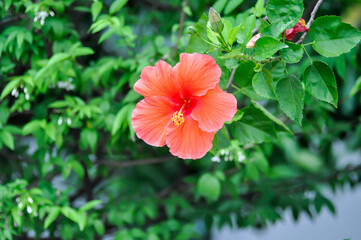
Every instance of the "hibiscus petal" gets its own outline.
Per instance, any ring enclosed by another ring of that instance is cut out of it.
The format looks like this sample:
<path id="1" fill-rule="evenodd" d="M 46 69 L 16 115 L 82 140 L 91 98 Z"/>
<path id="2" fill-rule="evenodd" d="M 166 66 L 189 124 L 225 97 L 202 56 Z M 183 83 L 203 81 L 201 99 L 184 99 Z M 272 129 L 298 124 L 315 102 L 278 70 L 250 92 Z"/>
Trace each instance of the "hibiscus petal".
<path id="1" fill-rule="evenodd" d="M 225 92 L 217 85 L 214 89 L 208 91 L 206 95 L 202 96 L 199 100 L 197 106 L 193 110 L 191 114 L 192 118 L 198 121 L 200 129 L 204 131 L 209 132 L 218 131 L 223 125 L 225 121 L 231 121 L 233 117 L 237 110 L 237 101 L 233 95 Z"/>
<path id="2" fill-rule="evenodd" d="M 165 138 L 167 130 L 168 125 L 171 120 L 171 117 L 174 111 L 170 102 L 166 97 L 160 96 L 156 96 L 152 97 L 148 97 L 139 102 L 136 106 L 132 113 L 132 125 L 135 131 L 138 138 L 142 139 L 148 144 L 154 146 L 160 147 L 165 145 Z"/>
<path id="3" fill-rule="evenodd" d="M 193 96 L 203 96 L 210 89 L 212 89 L 219 83 L 221 74 L 221 70 L 218 66 L 215 61 L 211 56 L 202 54 L 195 53 L 191 54 L 186 53 L 182 53 L 180 56 L 180 62 L 173 69 L 177 76 L 181 86 L 183 98 L 189 98 Z"/>
<path id="4" fill-rule="evenodd" d="M 134 85 L 134 90 L 145 97 L 158 96 L 163 96 L 171 98 L 179 94 L 179 90 L 180 86 L 176 77 L 172 71 L 172 67 L 167 63 L 163 61 L 158 61 L 154 67 L 149 66 L 144 68 L 141 73 L 140 78 Z"/>
<path id="5" fill-rule="evenodd" d="M 185 118 L 185 122 L 181 125 L 177 126 L 170 122 L 167 132 L 166 139 L 166 145 L 170 148 L 170 152 L 174 155 L 184 159 L 197 159 L 202 157 L 211 149 L 212 145 L 212 141 L 216 132 L 211 133 L 202 131 L 198 126 L 198 123 L 189 116 Z"/>

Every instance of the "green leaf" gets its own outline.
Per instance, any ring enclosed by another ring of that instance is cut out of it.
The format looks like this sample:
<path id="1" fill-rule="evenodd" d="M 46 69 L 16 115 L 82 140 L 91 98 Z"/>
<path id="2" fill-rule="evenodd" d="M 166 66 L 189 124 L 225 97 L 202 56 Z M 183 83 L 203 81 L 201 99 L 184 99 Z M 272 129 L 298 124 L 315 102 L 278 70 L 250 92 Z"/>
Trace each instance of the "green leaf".
<path id="1" fill-rule="evenodd" d="M 77 221 L 80 231 L 83 231 L 86 225 L 87 220 L 87 216 L 85 212 L 83 211 L 79 211 L 77 217 Z"/>
<path id="2" fill-rule="evenodd" d="M 225 8 L 224 12 L 227 16 L 230 13 L 240 5 L 242 4 L 244 0 L 230 0 Z"/>
<path id="3" fill-rule="evenodd" d="M 48 63 L 47 65 L 48 67 L 60 62 L 64 61 L 70 58 L 70 54 L 68 53 L 57 53 L 55 54 L 50 58 Z"/>
<path id="4" fill-rule="evenodd" d="M 272 80 L 272 76 L 270 73 L 267 69 L 262 69 L 262 71 L 256 73 L 253 78 L 252 81 L 252 85 L 254 89 L 257 94 L 263 97 L 274 99 L 276 98 L 272 84 L 273 78 Z"/>
<path id="5" fill-rule="evenodd" d="M 209 201 L 215 201 L 219 198 L 221 191 L 221 185 L 218 179 L 209 173 L 207 173 L 203 175 L 199 179 L 197 184 L 197 188 L 198 192 L 201 196 L 203 196 Z"/>
<path id="6" fill-rule="evenodd" d="M 312 24 L 309 31 L 309 36 L 316 42 L 312 45 L 314 50 L 326 57 L 335 57 L 341 54 L 348 52 L 353 48 L 360 42 L 361 38 L 361 34 L 359 31 L 349 24 L 343 23 L 341 17 L 335 16 L 324 16 L 316 19 Z"/>
<path id="7" fill-rule="evenodd" d="M 356 82 L 351 90 L 350 95 L 350 97 L 354 96 L 361 88 L 361 75 L 356 81 Z"/>
<path id="8" fill-rule="evenodd" d="M 215 2 L 212 7 L 215 11 L 219 12 L 223 12 L 222 11 L 226 5 L 228 1 L 229 0 L 219 0 Z"/>
<path id="9" fill-rule="evenodd" d="M 206 14 L 203 14 L 201 18 L 198 21 L 196 25 L 194 25 L 194 28 L 197 33 L 192 35 L 188 43 L 188 45 L 186 49 L 186 52 L 191 53 L 196 52 L 200 53 L 204 53 L 210 48 L 209 44 L 208 44 L 202 40 L 201 39 L 207 40 L 207 26 L 208 18 Z"/>
<path id="10" fill-rule="evenodd" d="M 1 138 L 3 142 L 9 149 L 14 150 L 14 145 L 15 145 L 14 141 L 14 137 L 13 136 L 10 132 L 3 130 L 0 132 Z"/>
<path id="11" fill-rule="evenodd" d="M 60 208 L 56 206 L 52 206 L 50 209 L 49 213 L 45 220 L 44 224 L 44 228 L 47 229 L 56 219 L 59 216 L 60 212 Z"/>
<path id="12" fill-rule="evenodd" d="M 303 76 L 303 80 L 306 86 L 306 89 L 316 98 L 329 103 L 333 104 L 337 109 L 338 96 L 336 79 L 332 70 L 326 63 L 319 61 L 315 61 L 306 68 Z"/>
<path id="13" fill-rule="evenodd" d="M 115 0 L 111 5 L 109 9 L 110 14 L 113 14 L 121 9 L 128 1 L 129 0 Z"/>
<path id="14" fill-rule="evenodd" d="M 293 26 L 296 25 L 302 16 L 303 11 L 304 7 L 302 1 L 303 0 L 269 0 L 266 7 L 266 11 L 268 20 L 272 23 L 279 22 L 277 21 L 282 21 L 288 23 Z"/>
<path id="15" fill-rule="evenodd" d="M 40 128 L 45 127 L 46 123 L 46 121 L 44 120 L 34 120 L 26 124 L 23 128 L 22 132 L 24 135 L 28 135 L 28 134 L 32 133 Z"/>
<path id="16" fill-rule="evenodd" d="M 285 130 L 292 134 L 294 133 L 284 124 L 284 123 L 271 113 L 265 108 L 257 102 L 253 101 L 252 102 L 252 103 L 254 106 L 255 107 L 262 111 L 265 116 L 266 116 L 275 123 Z"/>
<path id="17" fill-rule="evenodd" d="M 94 227 L 96 232 L 100 235 L 103 235 L 105 231 L 105 229 L 104 225 L 101 220 L 97 219 L 94 223 Z"/>
<path id="18" fill-rule="evenodd" d="M 118 131 L 118 130 L 127 126 L 127 116 L 129 112 L 129 111 L 133 110 L 134 106 L 133 104 L 129 104 L 121 108 L 115 117 L 113 124 L 112 131 L 112 135 L 115 135 Z"/>
<path id="19" fill-rule="evenodd" d="M 47 123 L 45 130 L 46 134 L 51 140 L 56 141 L 56 129 L 54 125 L 55 124 L 49 123 Z"/>
<path id="20" fill-rule="evenodd" d="M 76 48 L 72 53 L 71 52 L 72 56 L 78 57 L 76 56 L 81 56 L 90 55 L 94 54 L 94 50 L 88 47 L 80 47 Z"/>
<path id="21" fill-rule="evenodd" d="M 256 16 L 257 17 L 258 17 L 262 16 L 265 10 L 264 4 L 265 6 L 265 0 L 258 0 L 256 4 L 255 3 L 254 12 Z"/>
<path id="22" fill-rule="evenodd" d="M 14 88 L 18 87 L 19 84 L 21 80 L 22 79 L 18 78 L 17 79 L 10 81 L 3 90 L 1 96 L 0 95 L 0 100 L 4 99 Z"/>
<path id="23" fill-rule="evenodd" d="M 280 50 L 280 54 L 283 60 L 288 63 L 295 63 L 299 62 L 302 58 L 304 54 L 304 52 L 302 46 L 296 44 L 291 42 L 286 42 L 286 43 L 288 46 L 288 48 L 284 48 Z"/>
<path id="24" fill-rule="evenodd" d="M 277 84 L 276 88 L 276 92 L 281 108 L 286 114 L 289 117 L 300 125 L 302 125 L 303 112 L 304 102 L 304 90 L 302 84 L 299 80 L 292 76 L 288 76 L 288 77 L 281 79 Z"/>
<path id="25" fill-rule="evenodd" d="M 266 37 L 262 37 L 256 41 L 254 49 L 255 51 L 255 56 L 254 58 L 259 61 L 261 61 L 270 58 L 278 51 L 286 47 L 287 45 L 271 37 L 267 36 Z"/>
<path id="26" fill-rule="evenodd" d="M 262 36 L 263 37 L 268 36 L 272 37 L 276 39 L 280 39 L 281 38 L 281 34 L 287 29 L 292 27 L 289 23 L 281 21 L 278 21 L 267 26 L 263 29 L 261 34 Z"/>
<path id="27" fill-rule="evenodd" d="M 256 20 L 256 16 L 253 14 L 249 16 L 242 22 L 241 27 L 237 35 L 237 42 L 245 47 L 248 42 L 251 38 L 252 36 L 252 32 L 255 26 Z"/>
<path id="28" fill-rule="evenodd" d="M 262 111 L 254 107 L 247 107 L 241 110 L 243 114 L 242 118 L 234 124 L 232 131 L 234 136 L 238 139 L 241 145 L 244 145 L 254 143 L 260 143 L 265 141 L 269 141 L 277 138 L 277 135 L 274 124 L 268 117 L 264 115 Z"/>
<path id="29" fill-rule="evenodd" d="M 98 138 L 98 134 L 95 129 L 92 129 L 86 128 L 82 130 L 80 136 L 80 145 L 82 149 L 84 149 L 88 146 L 91 148 L 92 152 L 95 152 L 97 144 Z"/>
<path id="30" fill-rule="evenodd" d="M 103 6 L 102 2 L 98 0 L 96 2 L 95 0 L 91 6 L 91 8 L 92 20 L 95 21 L 99 14 Z"/>
<path id="31" fill-rule="evenodd" d="M 241 25 L 237 26 L 231 29 L 231 31 L 229 33 L 228 39 L 228 43 L 232 46 L 236 38 L 238 33 L 241 28 Z"/>
<path id="32" fill-rule="evenodd" d="M 82 211 L 86 212 L 87 211 L 102 203 L 102 201 L 100 200 L 94 200 L 90 201 L 83 205 L 79 210 Z"/>
<path id="33" fill-rule="evenodd" d="M 252 84 L 252 80 L 254 76 L 257 73 L 253 70 L 256 66 L 256 65 L 253 61 L 249 60 L 244 60 L 246 61 L 241 61 L 235 72 L 234 78 L 234 82 L 239 86 L 242 88 L 253 85 Z"/>

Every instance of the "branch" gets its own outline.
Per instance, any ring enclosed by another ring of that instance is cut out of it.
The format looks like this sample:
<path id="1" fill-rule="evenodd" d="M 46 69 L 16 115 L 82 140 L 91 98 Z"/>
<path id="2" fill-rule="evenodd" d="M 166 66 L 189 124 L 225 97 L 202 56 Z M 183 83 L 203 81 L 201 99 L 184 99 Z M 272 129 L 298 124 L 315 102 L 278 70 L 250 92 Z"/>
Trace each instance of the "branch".
<path id="1" fill-rule="evenodd" d="M 226 86 L 226 90 L 228 90 L 228 89 L 232 83 L 232 82 L 234 78 L 235 72 L 237 68 L 236 66 L 232 71 L 232 72 L 228 81 L 227 85 Z"/>
<path id="2" fill-rule="evenodd" d="M 17 16 L 16 16 L 6 19 L 1 22 L 0 23 L 0 27 L 4 26 L 5 25 L 9 24 L 13 22 L 15 22 L 19 20 L 25 19 L 27 16 L 27 14 L 22 14 Z"/>
<path id="3" fill-rule="evenodd" d="M 182 5 L 182 10 L 180 18 L 179 28 L 177 36 L 177 40 L 176 44 L 173 48 L 172 57 L 175 58 L 177 51 L 181 36 L 182 36 L 184 26 L 185 18 L 185 8 L 188 4 L 188 1 L 190 0 L 184 0 L 183 7 Z"/>
<path id="4" fill-rule="evenodd" d="M 156 164 L 165 162 L 169 160 L 176 159 L 170 156 L 166 156 L 166 157 L 157 158 L 141 160 L 123 161 L 124 162 L 112 161 L 104 160 L 99 162 L 100 166 L 101 165 L 116 167 L 129 167 L 141 165 L 145 165 Z"/>
<path id="5" fill-rule="evenodd" d="M 308 29 L 309 28 L 313 22 L 315 18 L 316 14 L 324 0 L 318 0 L 312 12 L 311 13 L 310 19 L 309 20 L 307 24 Z M 304 32 L 300 39 L 295 43 L 298 44 L 302 43 L 305 38 L 307 34 L 307 32 Z"/>

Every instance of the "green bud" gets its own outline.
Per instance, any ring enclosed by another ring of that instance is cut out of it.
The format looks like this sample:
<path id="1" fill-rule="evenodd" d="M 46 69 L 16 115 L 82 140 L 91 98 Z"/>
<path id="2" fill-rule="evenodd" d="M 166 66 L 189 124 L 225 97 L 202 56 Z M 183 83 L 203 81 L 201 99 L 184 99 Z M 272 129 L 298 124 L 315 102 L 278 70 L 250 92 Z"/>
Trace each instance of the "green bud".
<path id="1" fill-rule="evenodd" d="M 209 19 L 212 30 L 217 33 L 221 33 L 224 27 L 224 26 L 221 19 L 220 15 L 212 8 L 210 8 L 209 13 Z"/>
<path id="2" fill-rule="evenodd" d="M 187 33 L 190 34 L 197 34 L 198 32 L 198 30 L 192 26 L 191 26 L 187 28 Z"/>

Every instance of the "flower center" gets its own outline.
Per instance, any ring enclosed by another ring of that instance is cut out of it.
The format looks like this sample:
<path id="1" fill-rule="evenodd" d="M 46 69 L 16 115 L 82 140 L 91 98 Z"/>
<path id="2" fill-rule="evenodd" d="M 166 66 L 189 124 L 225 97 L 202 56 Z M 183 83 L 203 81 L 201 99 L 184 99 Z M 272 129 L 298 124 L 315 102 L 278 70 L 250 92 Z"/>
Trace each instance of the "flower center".
<path id="1" fill-rule="evenodd" d="M 305 27 L 306 24 L 304 19 L 300 19 L 300 21 L 298 22 L 300 22 L 302 27 Z"/>
<path id="2" fill-rule="evenodd" d="M 179 126 L 183 124 L 185 120 L 184 117 L 184 113 L 183 115 L 184 111 L 185 113 L 184 108 L 187 108 L 187 106 L 190 102 L 190 100 L 184 100 L 184 102 L 180 110 L 175 112 L 172 116 L 171 120 L 172 120 L 173 123 L 177 126 Z M 182 112 L 183 110 L 183 114 Z"/>

